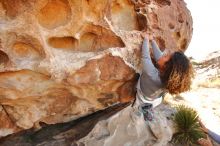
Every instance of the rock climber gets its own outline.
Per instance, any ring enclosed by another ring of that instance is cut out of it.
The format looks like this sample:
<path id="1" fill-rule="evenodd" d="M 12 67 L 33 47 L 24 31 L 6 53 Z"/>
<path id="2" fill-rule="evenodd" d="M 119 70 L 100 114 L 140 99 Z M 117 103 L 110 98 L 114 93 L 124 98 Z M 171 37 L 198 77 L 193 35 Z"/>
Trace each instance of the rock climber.
<path id="1" fill-rule="evenodd" d="M 142 62 L 143 68 L 138 81 L 137 86 L 137 90 L 135 102 L 135 106 L 137 106 L 143 111 L 145 120 L 152 120 L 153 116 L 152 112 L 152 108 L 156 107 L 162 102 L 163 98 L 166 93 L 177 94 L 190 90 L 191 81 L 194 75 L 193 69 L 189 59 L 184 54 L 182 51 L 173 51 L 169 49 L 165 49 L 162 53 L 155 40 L 151 40 L 152 51 L 153 55 L 156 65 L 154 65 L 151 59 L 150 51 L 149 46 L 149 39 L 145 35 L 142 47 Z"/>

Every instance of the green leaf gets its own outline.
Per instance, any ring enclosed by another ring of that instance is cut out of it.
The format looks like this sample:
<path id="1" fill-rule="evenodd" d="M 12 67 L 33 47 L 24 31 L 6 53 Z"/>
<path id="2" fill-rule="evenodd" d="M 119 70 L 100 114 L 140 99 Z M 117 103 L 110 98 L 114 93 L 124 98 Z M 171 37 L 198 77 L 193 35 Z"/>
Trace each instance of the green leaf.
<path id="1" fill-rule="evenodd" d="M 178 143 L 188 145 L 194 145 L 196 144 L 198 139 L 201 138 L 205 138 L 206 135 L 205 134 L 202 130 L 198 120 L 198 116 L 197 112 L 193 109 L 185 106 L 183 105 L 179 105 L 181 106 L 176 107 L 177 112 L 176 113 L 174 116 L 173 120 L 175 124 L 177 132 L 173 135 L 173 140 L 171 140 L 175 143 Z"/>

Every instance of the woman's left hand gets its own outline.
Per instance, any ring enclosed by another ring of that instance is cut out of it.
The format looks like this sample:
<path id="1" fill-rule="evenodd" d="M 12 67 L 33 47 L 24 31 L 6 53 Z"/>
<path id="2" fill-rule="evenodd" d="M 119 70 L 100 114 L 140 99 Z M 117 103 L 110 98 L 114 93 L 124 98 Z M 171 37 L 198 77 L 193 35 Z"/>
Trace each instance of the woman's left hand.
<path id="1" fill-rule="evenodd" d="M 146 39 L 153 40 L 153 35 L 151 33 L 147 32 L 142 32 L 144 33 L 141 33 L 142 38 Z"/>

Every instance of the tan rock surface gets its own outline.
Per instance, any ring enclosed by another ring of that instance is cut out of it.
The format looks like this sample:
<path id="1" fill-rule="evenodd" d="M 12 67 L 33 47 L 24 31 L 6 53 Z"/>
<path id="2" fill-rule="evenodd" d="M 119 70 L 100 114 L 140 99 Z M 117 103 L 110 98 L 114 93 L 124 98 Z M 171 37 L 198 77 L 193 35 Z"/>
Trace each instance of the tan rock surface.
<path id="1" fill-rule="evenodd" d="M 0 134 L 1 136 L 5 136 L 9 134 L 13 133 L 19 130 L 19 128 L 15 126 L 13 122 L 7 114 L 4 109 L 3 106 L 0 106 L 0 122 L 1 120 L 0 129 Z"/>
<path id="2" fill-rule="evenodd" d="M 0 103 L 1 107 L 0 116 L 0 130 L 5 129 L 15 133 L 19 129 L 26 129 L 38 124 L 39 120 L 48 123 L 57 123 L 71 120 L 111 105 L 117 102 L 125 102 L 131 100 L 134 96 L 134 87 L 136 79 L 135 72 L 140 72 L 141 67 L 140 62 L 140 46 L 142 42 L 141 33 L 146 32 L 153 34 L 158 42 L 162 50 L 169 48 L 179 50 L 185 50 L 190 42 L 192 31 L 192 19 L 189 12 L 186 8 L 184 1 L 180 0 L 83 0 L 31 0 L 27 1 L 19 0 L 0 0 Z M 0 133 L 0 137 L 6 135 L 7 133 Z"/>
<path id="3" fill-rule="evenodd" d="M 172 120 L 171 119 L 171 115 L 175 113 L 174 109 L 167 105 L 162 104 L 154 109 L 154 119 L 151 121 L 145 121 L 143 115 L 136 109 L 130 106 L 124 109 L 113 116 L 105 120 L 100 121 L 87 136 L 77 141 L 78 146 L 79 145 L 92 146 L 96 145 L 97 146 L 112 146 L 117 145 L 124 146 L 128 145 L 133 146 L 167 146 L 169 145 L 173 135 L 175 132 L 175 128 Z"/>

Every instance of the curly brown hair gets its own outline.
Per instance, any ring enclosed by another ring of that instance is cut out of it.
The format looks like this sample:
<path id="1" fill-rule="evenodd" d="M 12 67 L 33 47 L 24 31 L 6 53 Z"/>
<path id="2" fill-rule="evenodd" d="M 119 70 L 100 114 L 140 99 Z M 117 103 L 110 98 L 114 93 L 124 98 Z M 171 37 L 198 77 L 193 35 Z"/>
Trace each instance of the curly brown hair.
<path id="1" fill-rule="evenodd" d="M 191 63 L 189 59 L 185 56 L 183 52 L 177 51 L 179 52 L 174 52 L 169 60 L 165 63 L 165 67 L 164 71 L 160 75 L 161 80 L 170 94 L 177 94 L 190 90 L 191 83 L 194 76 L 194 71 Z"/>

